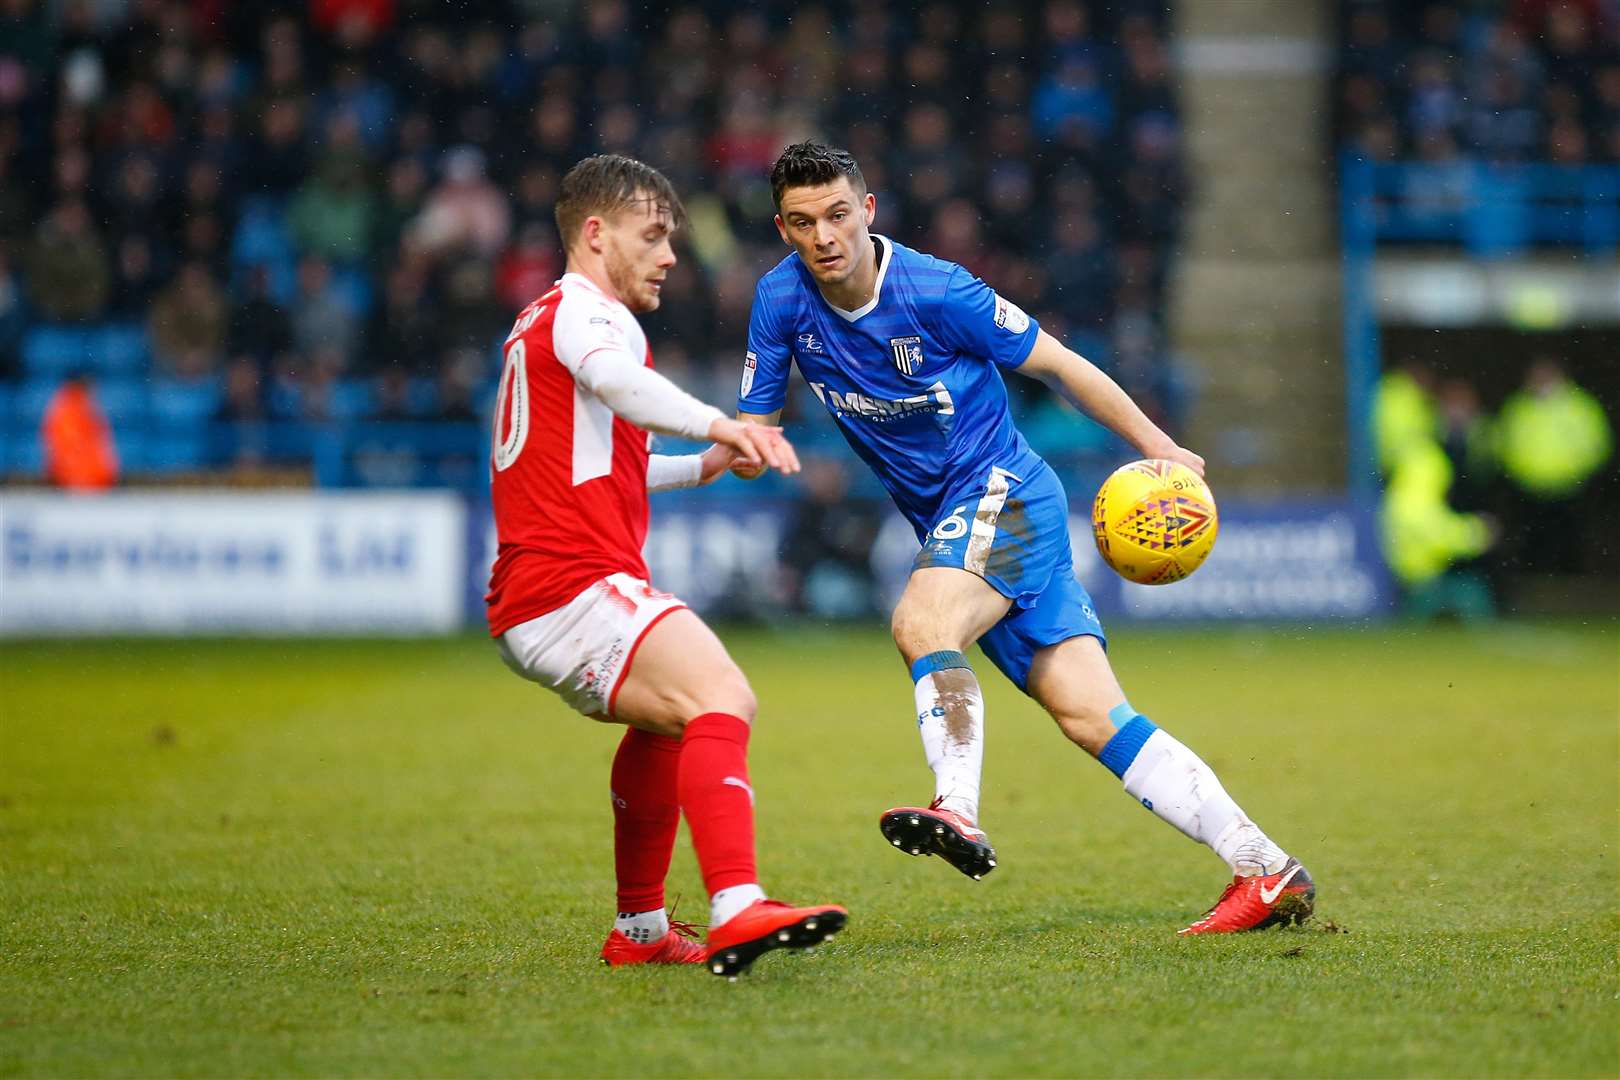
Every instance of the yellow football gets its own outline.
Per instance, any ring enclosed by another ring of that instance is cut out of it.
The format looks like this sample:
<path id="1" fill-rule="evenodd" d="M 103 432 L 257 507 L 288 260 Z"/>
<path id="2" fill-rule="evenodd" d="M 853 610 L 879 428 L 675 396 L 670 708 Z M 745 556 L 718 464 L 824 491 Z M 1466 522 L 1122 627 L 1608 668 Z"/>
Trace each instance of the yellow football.
<path id="1" fill-rule="evenodd" d="M 1205 481 L 1185 465 L 1165 460 L 1150 459 L 1133 462 L 1117 469 L 1101 486 L 1093 505 L 1093 528 L 1097 547 L 1104 561 L 1125 579 L 1142 584 L 1166 584 L 1186 578 L 1206 560 L 1216 540 L 1218 521 L 1216 505 Z"/>

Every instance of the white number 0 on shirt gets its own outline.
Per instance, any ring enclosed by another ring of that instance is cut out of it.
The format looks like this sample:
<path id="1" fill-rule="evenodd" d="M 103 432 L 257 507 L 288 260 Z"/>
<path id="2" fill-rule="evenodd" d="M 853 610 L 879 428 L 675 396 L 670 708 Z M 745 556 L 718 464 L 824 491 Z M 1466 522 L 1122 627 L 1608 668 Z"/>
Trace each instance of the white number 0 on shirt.
<path id="1" fill-rule="evenodd" d="M 493 463 L 496 471 L 504 471 L 516 461 L 526 443 L 529 427 L 529 397 L 527 384 L 526 347 L 523 338 L 517 338 L 508 348 L 494 412 Z"/>

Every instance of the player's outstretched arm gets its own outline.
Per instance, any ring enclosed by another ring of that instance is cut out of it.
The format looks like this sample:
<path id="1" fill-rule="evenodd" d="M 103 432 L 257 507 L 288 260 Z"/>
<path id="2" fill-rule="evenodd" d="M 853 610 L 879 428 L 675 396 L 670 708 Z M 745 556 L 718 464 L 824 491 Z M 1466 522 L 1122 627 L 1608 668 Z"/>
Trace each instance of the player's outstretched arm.
<path id="1" fill-rule="evenodd" d="M 713 422 L 708 434 L 716 443 L 700 454 L 672 456 L 655 454 L 649 456 L 647 482 L 649 492 L 704 486 L 714 481 L 730 467 L 749 469 L 754 477 L 769 468 L 776 468 L 785 475 L 797 473 L 801 468 L 796 452 L 778 427 L 736 422 L 722 417 Z"/>
<path id="2" fill-rule="evenodd" d="M 614 348 L 601 348 L 586 354 L 573 369 L 577 382 L 605 404 L 613 413 L 650 432 L 696 439 L 712 437 L 711 428 L 715 421 L 726 419 L 721 410 L 700 401 L 628 353 Z"/>
<path id="3" fill-rule="evenodd" d="M 575 379 L 619 416 L 650 432 L 692 438 L 710 438 L 716 445 L 701 455 L 672 456 L 656 455 L 649 462 L 649 491 L 694 486 L 709 482 L 734 461 L 758 471 L 773 467 L 788 475 L 800 470 L 797 455 L 778 427 L 729 419 L 718 409 L 696 399 L 664 377 L 619 349 L 605 348 L 590 352 L 574 367 Z"/>
<path id="4" fill-rule="evenodd" d="M 737 420 L 744 422 L 750 422 L 781 430 L 778 426 L 782 410 L 778 409 L 768 414 L 753 414 L 741 411 L 737 415 Z M 762 463 L 751 464 L 739 459 L 730 464 L 731 472 L 744 479 L 754 479 L 763 474 L 767 467 Z"/>
<path id="5" fill-rule="evenodd" d="M 1146 457 L 1180 462 L 1203 476 L 1205 463 L 1202 457 L 1180 446 L 1148 417 L 1112 378 L 1042 329 L 1030 354 L 1017 370 L 1044 382 L 1077 407 L 1127 441 Z"/>

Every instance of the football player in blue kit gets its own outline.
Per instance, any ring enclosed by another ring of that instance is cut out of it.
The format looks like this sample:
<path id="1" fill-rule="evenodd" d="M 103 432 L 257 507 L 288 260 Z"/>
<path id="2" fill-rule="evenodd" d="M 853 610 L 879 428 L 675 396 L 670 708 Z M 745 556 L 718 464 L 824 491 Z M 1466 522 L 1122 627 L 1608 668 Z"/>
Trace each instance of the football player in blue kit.
<path id="1" fill-rule="evenodd" d="M 1203 474 L 1204 460 L 1171 439 L 1105 374 L 1045 332 L 1023 310 L 965 270 L 870 232 L 877 204 L 851 154 L 814 141 L 790 145 L 775 163 L 771 177 L 778 232 L 793 252 L 760 280 L 755 296 L 739 397 L 739 417 L 774 426 L 784 405 L 791 362 L 913 527 L 922 546 L 892 618 L 893 638 L 910 669 L 925 757 L 937 780 L 931 805 L 890 809 L 879 818 L 883 835 L 904 853 L 939 855 L 976 880 L 996 866 L 995 852 L 978 824 L 984 737 L 984 697 L 964 653 L 975 641 L 995 666 L 1051 714 L 1066 737 L 1100 760 L 1144 807 L 1223 858 L 1234 877 L 1214 906 L 1180 933 L 1232 932 L 1303 920 L 1312 913 L 1315 889 L 1309 874 L 1240 810 L 1203 759 L 1131 706 L 1108 664 L 1103 628 L 1072 566 L 1066 495 L 1055 472 L 1026 442 L 1011 421 L 1002 369 L 1040 379 L 1148 457 L 1177 461 Z"/>

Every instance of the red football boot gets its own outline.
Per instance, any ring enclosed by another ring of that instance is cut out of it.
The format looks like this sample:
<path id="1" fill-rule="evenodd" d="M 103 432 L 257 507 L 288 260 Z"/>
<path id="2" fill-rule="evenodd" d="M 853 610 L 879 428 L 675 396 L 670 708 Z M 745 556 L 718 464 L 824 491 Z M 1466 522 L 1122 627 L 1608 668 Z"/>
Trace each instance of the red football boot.
<path id="1" fill-rule="evenodd" d="M 961 815 L 940 806 L 937 798 L 928 808 L 898 807 L 885 811 L 880 817 L 880 831 L 893 846 L 912 855 L 938 855 L 966 875 L 977 881 L 997 866 L 996 855 L 985 833 Z"/>
<path id="2" fill-rule="evenodd" d="M 1301 924 L 1311 917 L 1314 909 L 1315 887 L 1310 875 L 1298 860 L 1290 857 L 1276 874 L 1234 878 L 1211 909 L 1200 919 L 1179 931 L 1179 935 L 1207 933 L 1228 933 L 1262 929 L 1274 925 Z"/>
<path id="3" fill-rule="evenodd" d="M 699 964 L 705 961 L 705 949 L 694 940 L 698 935 L 697 929 L 691 924 L 671 919 L 669 931 L 658 941 L 642 944 L 634 942 L 618 929 L 611 931 L 600 953 L 602 962 L 611 966 L 639 964 Z"/>
<path id="4" fill-rule="evenodd" d="M 833 937 L 847 922 L 847 910 L 835 905 L 794 907 L 775 900 L 763 899 L 755 902 L 720 926 L 711 929 L 708 938 L 707 961 L 712 973 L 733 979 L 748 969 L 752 962 L 765 952 L 778 948 L 809 949 Z"/>

